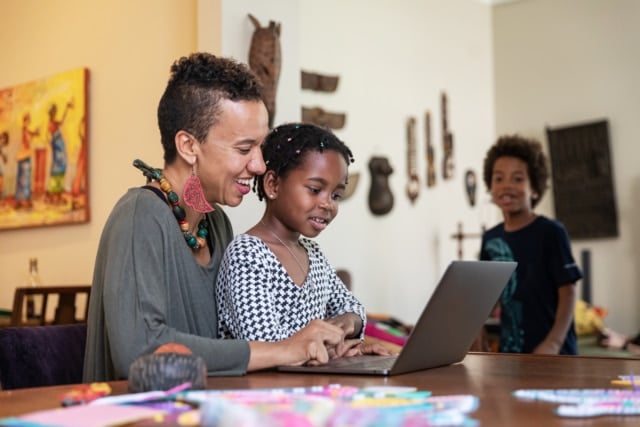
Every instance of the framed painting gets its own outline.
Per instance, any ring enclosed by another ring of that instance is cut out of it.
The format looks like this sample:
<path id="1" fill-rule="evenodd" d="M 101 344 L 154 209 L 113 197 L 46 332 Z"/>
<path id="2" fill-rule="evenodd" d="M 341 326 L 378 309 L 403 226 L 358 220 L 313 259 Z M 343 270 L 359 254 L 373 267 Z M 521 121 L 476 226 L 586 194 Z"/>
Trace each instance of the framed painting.
<path id="1" fill-rule="evenodd" d="M 87 68 L 78 68 L 11 87 L 0 89 L 0 230 L 80 223 L 89 222 L 88 147 L 89 142 L 87 130 L 89 73 Z"/>

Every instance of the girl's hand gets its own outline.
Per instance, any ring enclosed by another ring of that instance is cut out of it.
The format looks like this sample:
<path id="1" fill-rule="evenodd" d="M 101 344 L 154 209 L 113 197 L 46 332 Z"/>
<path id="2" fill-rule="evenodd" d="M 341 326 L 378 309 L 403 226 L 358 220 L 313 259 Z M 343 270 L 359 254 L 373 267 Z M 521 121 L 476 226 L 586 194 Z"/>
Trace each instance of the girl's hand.
<path id="1" fill-rule="evenodd" d="M 336 347 L 334 357 L 351 357 L 361 355 L 389 355 L 393 354 L 389 349 L 378 343 L 366 343 L 356 339 L 350 339 L 343 342 Z"/>

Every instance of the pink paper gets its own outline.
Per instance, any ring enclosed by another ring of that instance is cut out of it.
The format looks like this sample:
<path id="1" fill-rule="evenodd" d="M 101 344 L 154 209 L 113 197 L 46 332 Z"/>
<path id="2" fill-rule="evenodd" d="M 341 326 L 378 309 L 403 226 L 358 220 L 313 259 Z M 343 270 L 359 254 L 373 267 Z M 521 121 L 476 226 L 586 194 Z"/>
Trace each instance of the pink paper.
<path id="1" fill-rule="evenodd" d="M 27 421 L 31 423 L 69 427 L 93 427 L 112 426 L 134 422 L 142 419 L 151 418 L 155 416 L 164 414 L 164 411 L 138 406 L 112 405 L 83 405 L 36 412 L 30 413 L 19 417 L 20 420 Z"/>

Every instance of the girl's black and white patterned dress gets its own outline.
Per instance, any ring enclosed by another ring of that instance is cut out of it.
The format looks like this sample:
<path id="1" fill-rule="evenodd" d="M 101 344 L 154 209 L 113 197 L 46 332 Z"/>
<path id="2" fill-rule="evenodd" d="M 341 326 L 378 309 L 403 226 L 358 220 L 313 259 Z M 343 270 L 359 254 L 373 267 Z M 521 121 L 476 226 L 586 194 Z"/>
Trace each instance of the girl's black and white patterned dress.
<path id="1" fill-rule="evenodd" d="M 229 244 L 222 262 L 217 281 L 218 329 L 221 337 L 263 341 L 279 341 L 289 337 L 307 325 L 311 320 L 329 318 L 349 312 L 357 314 L 362 318 L 364 332 L 365 316 L 364 307 L 346 287 L 328 261 L 315 241 L 304 238 L 299 239 L 309 256 L 309 272 L 305 281 L 301 286 L 296 285 L 276 256 L 260 238 L 245 234 L 240 234 Z"/>

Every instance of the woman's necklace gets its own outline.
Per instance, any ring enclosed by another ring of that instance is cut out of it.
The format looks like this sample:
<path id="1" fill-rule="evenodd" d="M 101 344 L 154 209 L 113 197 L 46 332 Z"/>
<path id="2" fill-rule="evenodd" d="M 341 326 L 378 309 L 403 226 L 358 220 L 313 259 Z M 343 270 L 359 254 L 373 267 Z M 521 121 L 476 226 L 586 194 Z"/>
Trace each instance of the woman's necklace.
<path id="1" fill-rule="evenodd" d="M 306 276 L 307 272 L 303 265 L 290 248 L 274 231 L 272 231 L 261 219 L 260 222 L 264 227 L 266 229 L 282 244 L 291 255 L 300 269 L 304 276 Z"/>
<path id="2" fill-rule="evenodd" d="M 207 246 L 207 240 L 208 232 L 206 214 L 198 225 L 198 229 L 195 235 L 191 232 L 189 223 L 186 219 L 186 213 L 183 208 L 179 205 L 179 196 L 173 190 L 170 184 L 162 174 L 160 169 L 152 168 L 137 158 L 132 164 L 137 168 L 141 170 L 148 181 L 154 180 L 158 182 L 162 191 L 166 194 L 173 213 L 178 223 L 187 244 L 193 251 Z"/>

